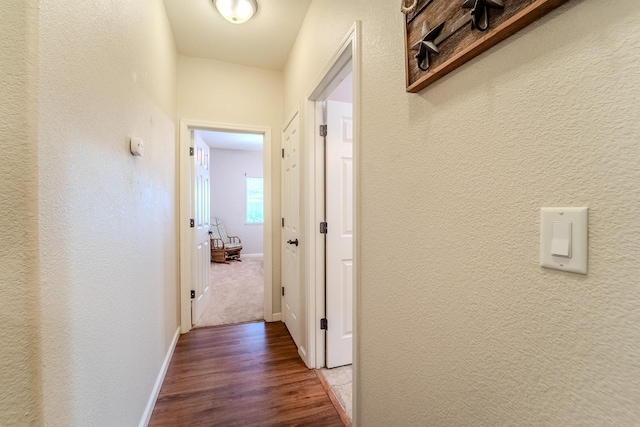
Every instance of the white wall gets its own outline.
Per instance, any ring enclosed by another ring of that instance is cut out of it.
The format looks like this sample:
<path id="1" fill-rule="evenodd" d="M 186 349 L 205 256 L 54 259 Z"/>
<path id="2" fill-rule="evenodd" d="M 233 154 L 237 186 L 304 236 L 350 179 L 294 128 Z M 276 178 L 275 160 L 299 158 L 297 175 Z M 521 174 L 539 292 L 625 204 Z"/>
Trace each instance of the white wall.
<path id="1" fill-rule="evenodd" d="M 0 2 L 0 234 L 0 425 L 38 425 L 42 424 L 39 369 L 40 364 L 38 332 L 39 316 L 36 309 L 38 302 L 38 267 L 37 198 L 37 148 L 34 94 L 36 63 L 34 39 L 37 35 L 37 12 L 34 1 L 11 0 Z"/>
<path id="2" fill-rule="evenodd" d="M 271 155 L 272 211 L 273 220 L 271 224 L 273 265 L 272 277 L 273 289 L 279 289 L 281 281 L 280 268 L 280 233 L 281 229 L 280 216 L 280 161 L 281 135 L 283 120 L 282 106 L 283 98 L 283 72 L 249 67 L 217 61 L 178 55 L 178 91 L 177 98 L 178 118 L 236 125 L 245 125 L 271 127 L 272 151 L 263 155 Z M 274 291 L 272 301 L 274 313 L 280 313 L 280 294 Z"/>
<path id="3" fill-rule="evenodd" d="M 38 49 L 38 163 L 38 212 L 42 378 L 45 425 L 129 425 L 139 424 L 163 360 L 178 327 L 177 226 L 175 116 L 176 52 L 162 0 L 133 1 L 117 0 L 106 4 L 100 0 L 66 3 L 44 0 L 39 2 L 39 37 L 34 49 Z M 145 156 L 133 157 L 128 150 L 128 138 L 133 135 L 145 140 Z"/>
<path id="4" fill-rule="evenodd" d="M 362 139 L 360 145 L 360 282 L 357 392 L 360 400 L 359 425 L 635 425 L 640 417 L 640 369 L 637 359 L 640 348 L 640 169 L 640 78 L 640 4 L 635 0 L 608 2 L 572 1 L 416 95 L 405 93 L 403 19 L 397 1 L 375 0 L 313 1 L 285 70 L 285 113 L 307 97 L 323 68 L 356 18 L 363 21 Z M 589 274 L 584 276 L 543 269 L 538 264 L 538 214 L 541 206 L 586 206 L 590 208 Z"/>
<path id="5" fill-rule="evenodd" d="M 240 237 L 243 246 L 242 254 L 263 254 L 263 224 L 246 224 L 245 218 L 246 208 L 246 177 L 263 178 L 263 151 L 234 150 L 224 149 L 211 149 L 211 214 L 223 220 L 228 234 Z"/>

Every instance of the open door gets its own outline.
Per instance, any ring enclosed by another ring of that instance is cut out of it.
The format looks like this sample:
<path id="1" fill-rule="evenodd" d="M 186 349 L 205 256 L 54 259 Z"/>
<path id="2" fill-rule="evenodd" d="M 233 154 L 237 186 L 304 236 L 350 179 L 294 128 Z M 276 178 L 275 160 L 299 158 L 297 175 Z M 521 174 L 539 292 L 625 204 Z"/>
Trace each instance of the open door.
<path id="1" fill-rule="evenodd" d="M 211 290 L 209 277 L 210 267 L 210 239 L 208 234 L 210 226 L 210 153 L 209 148 L 201 138 L 194 138 L 194 132 L 191 130 L 191 138 L 193 142 L 192 173 L 192 208 L 191 217 L 193 221 L 192 229 L 193 237 L 192 249 L 193 275 L 192 279 L 193 287 L 191 313 L 191 321 L 192 325 L 196 323 L 211 300 Z"/>
<path id="2" fill-rule="evenodd" d="M 283 131 L 284 156 L 283 165 L 283 207 L 284 221 L 282 237 L 283 280 L 283 292 L 282 303 L 283 319 L 296 345 L 300 348 L 301 342 L 301 294 L 300 265 L 301 259 L 299 229 L 300 193 L 299 114 L 296 112 Z"/>
<path id="3" fill-rule="evenodd" d="M 352 363 L 353 336 L 353 204 L 353 116 L 351 103 L 328 100 L 327 105 L 326 166 L 326 215 L 328 226 L 326 238 L 326 310 L 328 322 L 326 341 L 326 367 L 331 368 Z"/>

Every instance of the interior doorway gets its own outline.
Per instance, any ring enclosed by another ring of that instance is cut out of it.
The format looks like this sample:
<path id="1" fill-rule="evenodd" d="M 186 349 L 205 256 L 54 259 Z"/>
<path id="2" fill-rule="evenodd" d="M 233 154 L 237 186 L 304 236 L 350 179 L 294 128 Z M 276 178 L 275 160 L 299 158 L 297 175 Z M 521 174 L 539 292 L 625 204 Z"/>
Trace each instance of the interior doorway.
<path id="1" fill-rule="evenodd" d="M 210 169 L 210 204 L 212 251 L 209 279 L 211 296 L 209 304 L 198 318 L 191 320 L 194 327 L 218 326 L 264 320 L 264 276 L 263 272 L 264 248 L 264 168 L 263 135 L 258 133 L 195 130 L 194 135 L 196 146 L 202 142 L 209 147 Z"/>
<path id="2" fill-rule="evenodd" d="M 309 238 L 309 276 L 311 281 L 307 290 L 308 307 L 312 308 L 308 316 L 309 354 L 308 366 L 318 368 L 351 364 L 347 398 L 349 408 L 345 408 L 356 424 L 358 417 L 358 316 L 359 272 L 358 221 L 360 113 L 360 85 L 361 79 L 360 56 L 360 23 L 356 22 L 346 35 L 338 50 L 329 62 L 315 88 L 308 97 L 306 107 L 307 172 L 310 196 L 308 200 L 309 218 L 306 228 Z M 332 337 L 333 333 L 342 346 L 339 358 L 331 360 L 336 347 Z M 328 138 L 332 133 L 339 138 L 336 150 L 332 155 Z M 332 110 L 341 110 L 339 103 L 348 110 L 337 114 L 337 120 L 332 126 L 329 122 Z M 339 242 L 332 247 L 327 237 L 333 232 Z M 337 201 L 339 206 L 332 211 L 331 204 Z M 346 252 L 337 246 L 346 246 Z M 326 132 L 322 127 L 328 124 Z M 321 232 L 327 229 L 327 235 Z"/>
<path id="3" fill-rule="evenodd" d="M 191 296 L 195 280 L 205 274 L 209 277 L 210 265 L 203 266 L 193 262 L 194 252 L 192 247 L 196 237 L 192 225 L 197 210 L 202 208 L 195 205 L 193 196 L 195 187 L 193 177 L 193 173 L 195 162 L 193 154 L 196 139 L 204 141 L 202 137 L 205 133 L 257 135 L 262 141 L 263 205 L 262 248 L 263 266 L 263 307 L 265 321 L 273 321 L 272 298 L 272 235 L 271 174 L 271 132 L 270 128 L 252 126 L 248 125 L 233 125 L 186 120 L 180 120 L 180 151 L 179 155 L 180 165 L 180 267 L 181 285 L 180 290 L 181 312 L 180 316 L 181 324 L 181 333 L 187 333 L 194 325 L 191 313 L 192 300 Z M 243 181 L 246 186 L 247 178 L 253 178 L 247 171 L 247 177 L 243 177 Z M 216 216 L 215 210 L 211 210 L 211 216 Z M 246 219 L 246 212 L 243 212 L 243 219 Z M 214 166 L 216 161 L 212 158 Z M 242 256 L 249 253 L 245 252 Z"/>
<path id="4" fill-rule="evenodd" d="M 307 143 L 305 148 L 307 161 L 306 167 L 311 197 L 307 199 L 309 215 L 306 229 L 309 240 L 309 275 L 311 282 L 307 291 L 309 306 L 313 308 L 307 321 L 309 340 L 309 359 L 306 365 L 316 368 L 326 367 L 327 335 L 325 330 L 343 329 L 344 334 L 353 337 L 351 360 L 358 360 L 354 355 L 357 348 L 357 314 L 358 248 L 357 244 L 358 226 L 357 219 L 358 203 L 359 89 L 360 82 L 359 51 L 359 22 L 355 23 L 327 66 L 315 88 L 308 97 L 306 114 Z M 319 228 L 323 222 L 327 222 L 328 234 L 350 235 L 352 258 L 344 257 L 341 274 L 352 275 L 352 286 L 341 290 L 342 308 L 346 303 L 352 311 L 350 316 L 345 309 L 339 315 L 340 319 L 326 317 L 330 310 L 331 301 L 327 299 L 327 246 L 326 235 Z M 332 167 L 327 158 L 326 137 L 330 134 L 344 136 L 349 140 L 352 159 L 346 159 L 340 154 L 334 163 L 335 169 L 329 172 L 326 167 Z M 327 129 L 325 134 L 319 127 L 326 125 L 329 113 L 327 109 L 334 102 L 350 105 L 351 115 L 342 113 L 333 129 Z M 333 225 L 327 221 L 331 207 L 327 200 L 336 194 L 343 200 L 348 200 L 350 206 L 338 209 L 338 217 Z M 331 184 L 328 174 L 337 172 L 351 179 L 350 188 L 339 188 L 342 184 Z M 324 329 L 325 318 L 327 325 Z"/>
<path id="5" fill-rule="evenodd" d="M 326 128 L 322 127 L 325 140 L 324 168 L 325 200 L 325 298 L 326 328 L 325 339 L 325 366 L 321 373 L 348 417 L 352 420 L 353 384 L 353 293 L 353 250 L 354 230 L 353 223 L 354 207 L 353 123 L 352 67 L 350 62 L 344 68 L 350 72 L 328 96 L 322 105 Z"/>

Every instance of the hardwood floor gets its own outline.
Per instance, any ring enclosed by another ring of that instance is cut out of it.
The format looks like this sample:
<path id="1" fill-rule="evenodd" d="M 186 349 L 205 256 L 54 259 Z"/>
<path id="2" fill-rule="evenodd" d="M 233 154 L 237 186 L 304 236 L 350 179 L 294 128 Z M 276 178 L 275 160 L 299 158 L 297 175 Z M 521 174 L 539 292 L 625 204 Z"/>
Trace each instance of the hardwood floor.
<path id="1" fill-rule="evenodd" d="M 324 427 L 345 426 L 314 371 L 307 368 L 297 354 L 297 349 L 283 323 L 256 323 L 196 329 L 180 337 L 175 350 L 149 424 L 153 426 L 320 426 Z"/>

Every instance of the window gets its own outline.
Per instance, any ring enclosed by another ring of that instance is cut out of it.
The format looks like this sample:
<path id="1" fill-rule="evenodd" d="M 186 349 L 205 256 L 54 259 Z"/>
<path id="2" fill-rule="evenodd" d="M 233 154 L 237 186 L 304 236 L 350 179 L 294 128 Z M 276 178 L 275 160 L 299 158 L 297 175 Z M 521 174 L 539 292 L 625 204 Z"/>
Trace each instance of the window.
<path id="1" fill-rule="evenodd" d="M 264 224 L 264 214 L 263 207 L 264 201 L 263 182 L 263 178 L 256 178 L 246 177 L 246 224 Z"/>

